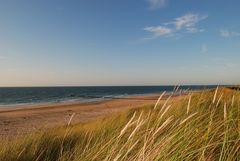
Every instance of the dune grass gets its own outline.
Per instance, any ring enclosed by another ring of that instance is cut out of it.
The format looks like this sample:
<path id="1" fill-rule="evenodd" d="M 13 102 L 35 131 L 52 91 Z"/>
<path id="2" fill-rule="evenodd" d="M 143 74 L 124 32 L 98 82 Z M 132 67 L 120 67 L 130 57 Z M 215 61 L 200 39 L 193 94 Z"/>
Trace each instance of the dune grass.
<path id="1" fill-rule="evenodd" d="M 134 109 L 111 115 L 112 116 L 82 124 L 72 125 L 66 125 L 65 127 L 50 129 L 45 132 L 32 134 L 28 136 L 11 141 L 0 142 L 0 160 L 5 161 L 31 161 L 35 160 L 54 161 L 63 161 L 116 160 L 130 160 L 128 161 L 139 160 L 145 161 L 156 160 L 168 161 L 175 160 L 202 160 L 211 161 L 218 160 L 225 161 L 240 160 L 240 92 L 224 88 L 218 88 L 215 90 L 206 91 L 194 93 L 174 99 L 170 98 L 165 101 L 158 101 L 156 105 Z"/>

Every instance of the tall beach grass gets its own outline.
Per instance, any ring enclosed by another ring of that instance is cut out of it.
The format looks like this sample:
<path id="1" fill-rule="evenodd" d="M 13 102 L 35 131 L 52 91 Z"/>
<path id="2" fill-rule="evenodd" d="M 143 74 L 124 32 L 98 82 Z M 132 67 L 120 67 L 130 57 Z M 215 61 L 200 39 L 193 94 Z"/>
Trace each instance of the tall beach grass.
<path id="1" fill-rule="evenodd" d="M 69 122 L 65 127 L 50 129 L 44 132 L 29 134 L 28 136 L 9 141 L 1 141 L 0 146 L 0 160 L 5 161 L 86 161 L 94 160 L 98 161 L 120 161 L 127 160 L 132 161 L 136 160 L 145 161 L 158 160 L 162 161 L 185 160 L 194 160 L 213 161 L 217 160 L 226 161 L 240 160 L 240 94 L 237 90 L 233 90 L 224 88 L 218 88 L 213 90 L 191 93 L 188 95 L 175 98 L 170 96 L 168 100 L 161 100 L 162 94 L 155 105 L 142 107 L 137 109 L 133 109 L 114 114 L 105 118 L 85 123 L 73 125 Z"/>

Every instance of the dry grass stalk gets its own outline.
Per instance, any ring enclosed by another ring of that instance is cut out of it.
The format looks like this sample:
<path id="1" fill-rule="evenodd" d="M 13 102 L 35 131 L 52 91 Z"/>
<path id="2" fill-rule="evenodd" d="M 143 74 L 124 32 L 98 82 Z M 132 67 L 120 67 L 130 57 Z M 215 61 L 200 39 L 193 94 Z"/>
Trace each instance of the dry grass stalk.
<path id="1" fill-rule="evenodd" d="M 223 92 L 220 96 L 216 105 L 217 108 L 223 96 Z"/>
<path id="2" fill-rule="evenodd" d="M 139 141 L 138 139 L 130 148 L 129 147 L 127 151 L 122 158 L 124 158 L 122 159 L 126 158 L 130 151 L 132 151 L 132 149 L 136 146 Z"/>
<path id="3" fill-rule="evenodd" d="M 137 123 L 138 125 L 140 121 L 143 114 L 143 112 L 142 110 L 137 121 Z"/>
<path id="4" fill-rule="evenodd" d="M 160 117 L 160 119 L 164 116 L 171 106 L 172 105 L 167 106 L 166 108 Z"/>
<path id="5" fill-rule="evenodd" d="M 161 130 L 165 128 L 173 119 L 173 116 L 170 117 L 164 122 L 163 123 L 153 134 L 152 137 L 153 139 L 157 133 Z"/>
<path id="6" fill-rule="evenodd" d="M 224 120 L 228 119 L 227 118 L 227 106 L 225 102 L 224 107 Z"/>
<path id="7" fill-rule="evenodd" d="M 143 120 L 138 123 L 140 124 L 137 124 L 137 125 L 130 135 L 128 139 L 128 141 L 133 137 L 136 132 L 145 122 L 144 120 Z"/>
<path id="8" fill-rule="evenodd" d="M 166 92 L 164 91 L 160 96 L 157 101 L 154 107 L 154 109 L 156 109 L 160 101 Z"/>
<path id="9" fill-rule="evenodd" d="M 136 113 L 135 111 L 133 115 L 126 125 L 121 131 L 119 136 L 118 137 L 118 138 L 122 136 L 130 125 L 135 117 Z"/>
<path id="10" fill-rule="evenodd" d="M 162 106 L 160 111 L 158 112 L 161 113 L 166 106 L 172 96 L 171 94 L 164 103 L 163 106 Z"/>
<path id="11" fill-rule="evenodd" d="M 191 101 L 192 95 L 193 94 L 190 94 L 187 108 L 187 115 L 188 115 L 190 108 Z"/>
<path id="12" fill-rule="evenodd" d="M 147 136 L 148 135 L 145 135 L 144 140 L 144 144 L 141 150 L 140 157 L 138 157 L 142 159 L 140 160 L 145 160 L 145 153 L 148 141 Z"/>
<path id="13" fill-rule="evenodd" d="M 85 150 L 86 152 L 92 140 L 92 136 L 91 134 L 87 141 L 87 143 L 83 151 L 84 154 Z"/>
<path id="14" fill-rule="evenodd" d="M 195 112 L 197 113 L 192 114 L 182 121 L 181 121 L 179 125 L 182 125 L 183 124 L 188 120 L 197 114 L 199 112 Z"/>
<path id="15" fill-rule="evenodd" d="M 176 87 L 175 85 L 172 93 L 175 94 L 178 90 L 180 86 L 178 85 L 176 85 Z"/>
<path id="16" fill-rule="evenodd" d="M 73 113 L 70 118 L 67 125 L 69 126 L 70 125 L 72 120 L 75 115 L 75 113 Z"/>
<path id="17" fill-rule="evenodd" d="M 215 102 L 218 90 L 218 86 L 215 91 L 212 103 L 214 104 Z"/>

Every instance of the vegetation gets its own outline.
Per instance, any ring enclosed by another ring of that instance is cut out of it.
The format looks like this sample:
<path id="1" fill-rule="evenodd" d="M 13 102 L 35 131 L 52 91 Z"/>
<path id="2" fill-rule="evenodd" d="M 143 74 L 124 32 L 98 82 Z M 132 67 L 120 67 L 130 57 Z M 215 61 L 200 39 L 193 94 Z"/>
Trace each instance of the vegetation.
<path id="1" fill-rule="evenodd" d="M 45 132 L 30 135 L 24 138 L 20 138 L 14 141 L 10 141 L 2 142 L 0 146 L 0 160 L 7 161 L 31 161 L 35 160 L 54 161 L 61 161 L 116 160 L 140 160 L 144 161 L 155 160 L 169 161 L 174 160 L 207 160 L 211 161 L 218 160 L 240 160 L 240 95 L 239 91 L 223 88 L 218 89 L 194 93 L 185 96 L 174 98 L 170 98 L 165 101 L 158 101 L 156 105 L 149 106 L 122 112 L 105 118 L 96 120 L 85 124 L 69 125 L 65 127 L 49 130 Z"/>

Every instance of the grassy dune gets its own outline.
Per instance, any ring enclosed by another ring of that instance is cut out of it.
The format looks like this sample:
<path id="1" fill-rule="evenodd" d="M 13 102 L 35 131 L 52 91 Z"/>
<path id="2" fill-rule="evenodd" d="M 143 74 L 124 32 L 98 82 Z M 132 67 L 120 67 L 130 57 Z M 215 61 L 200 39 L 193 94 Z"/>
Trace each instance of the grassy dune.
<path id="1" fill-rule="evenodd" d="M 0 160 L 7 161 L 30 161 L 34 160 L 59 161 L 100 160 L 98 161 L 107 160 L 140 160 L 144 161 L 153 160 L 161 160 L 165 161 L 178 160 L 207 160 L 211 161 L 218 160 L 240 160 L 240 95 L 239 91 L 222 88 L 218 88 L 220 89 L 190 94 L 179 98 L 169 99 L 166 101 L 160 101 L 155 105 L 122 112 L 103 119 L 99 119 L 85 124 L 69 125 L 65 127 L 55 129 L 51 129 L 46 132 L 34 134 L 12 141 L 1 141 L 0 150 Z"/>

